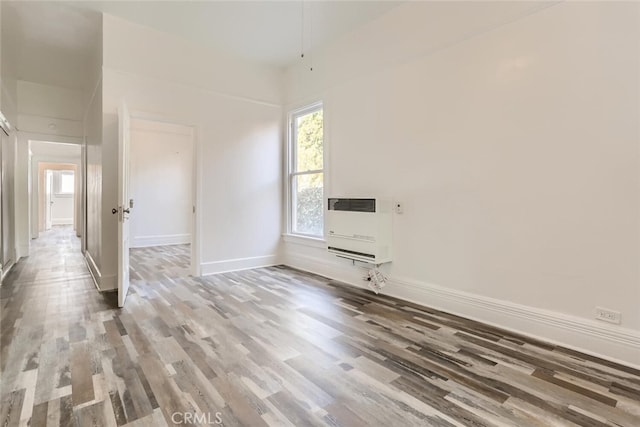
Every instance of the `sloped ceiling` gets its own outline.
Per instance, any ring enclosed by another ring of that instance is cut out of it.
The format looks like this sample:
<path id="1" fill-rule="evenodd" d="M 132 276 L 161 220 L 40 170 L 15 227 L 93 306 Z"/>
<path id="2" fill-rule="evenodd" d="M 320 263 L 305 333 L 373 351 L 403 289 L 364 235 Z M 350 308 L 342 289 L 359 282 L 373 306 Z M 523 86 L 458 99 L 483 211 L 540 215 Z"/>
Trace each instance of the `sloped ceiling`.
<path id="1" fill-rule="evenodd" d="M 17 79 L 72 88 L 87 88 L 85 69 L 92 51 L 99 45 L 101 36 L 100 12 L 109 13 L 129 21 L 169 33 L 211 49 L 225 52 L 244 59 L 278 67 L 288 66 L 299 57 L 302 49 L 307 50 L 327 42 L 381 15 L 402 2 L 396 1 L 304 1 L 79 1 L 2 1 L 2 37 L 8 39 Z"/>

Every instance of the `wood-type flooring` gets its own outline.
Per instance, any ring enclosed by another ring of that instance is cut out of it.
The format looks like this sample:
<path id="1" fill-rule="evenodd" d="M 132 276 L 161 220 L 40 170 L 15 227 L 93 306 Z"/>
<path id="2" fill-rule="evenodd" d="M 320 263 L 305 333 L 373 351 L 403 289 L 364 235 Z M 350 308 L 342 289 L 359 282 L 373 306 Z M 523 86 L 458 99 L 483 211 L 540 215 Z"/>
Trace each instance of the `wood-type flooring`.
<path id="1" fill-rule="evenodd" d="M 283 266 L 256 269 L 199 278 L 188 276 L 188 245 L 131 250 L 131 288 L 125 309 L 116 308 L 115 293 L 98 294 L 80 253 L 79 242 L 69 227 L 56 227 L 33 242 L 30 256 L 19 261 L 0 288 L 1 318 L 0 365 L 2 376 L 0 419 L 1 426 L 154 426 L 179 425 L 276 426 L 640 426 L 640 371 L 462 318 L 348 286 Z"/>

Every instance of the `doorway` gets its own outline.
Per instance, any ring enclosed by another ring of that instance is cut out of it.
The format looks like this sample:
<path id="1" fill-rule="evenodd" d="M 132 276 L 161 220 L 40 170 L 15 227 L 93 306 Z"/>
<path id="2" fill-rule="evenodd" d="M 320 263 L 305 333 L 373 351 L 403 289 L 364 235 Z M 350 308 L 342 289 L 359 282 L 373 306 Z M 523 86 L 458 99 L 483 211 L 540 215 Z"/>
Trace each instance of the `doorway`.
<path id="1" fill-rule="evenodd" d="M 38 161 L 37 166 L 38 179 L 35 194 L 37 206 L 37 234 L 31 238 L 38 238 L 40 233 L 50 230 L 55 226 L 65 226 L 74 230 L 77 237 L 81 234 L 78 226 L 78 219 L 80 215 L 80 200 L 77 196 L 77 185 L 76 179 L 77 171 L 77 165 L 68 163 L 55 163 Z"/>
<path id="2" fill-rule="evenodd" d="M 45 231 L 49 230 L 54 226 L 66 226 L 75 227 L 75 219 L 76 215 L 75 208 L 76 203 L 75 178 L 76 173 L 74 165 L 58 164 L 45 163 L 40 166 L 48 169 L 43 169 L 44 177 L 43 191 L 44 195 L 43 206 L 39 209 L 44 211 L 44 226 L 41 226 L 40 231 Z M 55 169 L 48 168 L 55 165 Z"/>
<path id="3" fill-rule="evenodd" d="M 184 276 L 196 272 L 197 261 L 195 255 L 196 240 L 195 213 L 195 152 L 194 129 L 189 126 L 132 117 L 130 127 L 130 152 L 129 193 L 130 201 L 129 230 L 131 278 L 135 280 L 154 281 L 156 274 L 167 273 L 167 269 L 171 269 L 173 274 Z"/>
<path id="4" fill-rule="evenodd" d="M 79 237 L 82 235 L 82 199 L 81 195 L 82 181 L 80 174 L 81 160 L 81 146 L 76 144 L 29 140 L 30 154 L 30 230 L 31 239 L 38 239 L 40 234 L 55 228 L 64 228 L 69 229 L 69 234 Z"/>

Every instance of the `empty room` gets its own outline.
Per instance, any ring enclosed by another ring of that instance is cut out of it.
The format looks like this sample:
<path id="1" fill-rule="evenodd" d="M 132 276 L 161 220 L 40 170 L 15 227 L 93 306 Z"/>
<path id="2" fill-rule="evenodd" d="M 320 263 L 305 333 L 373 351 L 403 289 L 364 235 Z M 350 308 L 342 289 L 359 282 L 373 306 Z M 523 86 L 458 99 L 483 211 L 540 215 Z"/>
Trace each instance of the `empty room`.
<path id="1" fill-rule="evenodd" d="M 556 1 L 0 1 L 0 376 L 0 423 L 5 426 L 497 426 L 640 426 L 640 2 Z"/>

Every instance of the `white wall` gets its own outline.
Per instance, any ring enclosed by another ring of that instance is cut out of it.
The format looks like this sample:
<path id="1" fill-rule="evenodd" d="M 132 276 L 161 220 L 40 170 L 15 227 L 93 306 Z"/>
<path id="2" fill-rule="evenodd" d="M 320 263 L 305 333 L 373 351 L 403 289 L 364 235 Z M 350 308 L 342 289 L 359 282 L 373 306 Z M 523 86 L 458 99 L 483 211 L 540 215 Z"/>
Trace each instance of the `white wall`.
<path id="1" fill-rule="evenodd" d="M 102 106 L 102 38 L 101 36 L 93 50 L 94 54 L 86 71 L 88 75 L 89 88 L 85 93 L 85 107 L 83 119 L 84 157 L 84 166 L 80 173 L 84 178 L 84 191 L 86 203 L 83 246 L 84 253 L 93 276 L 99 289 L 113 289 L 116 285 L 115 272 L 108 276 L 103 277 L 101 269 L 103 248 L 102 240 L 103 232 L 103 217 L 111 214 L 110 207 L 103 207 L 102 146 L 103 137 Z M 102 15 L 99 20 L 100 32 L 102 35 Z"/>
<path id="2" fill-rule="evenodd" d="M 86 227 L 85 254 L 98 285 L 101 286 L 102 243 L 103 227 L 103 217 L 111 212 L 103 208 L 102 149 L 102 77 L 99 77 L 96 89 L 88 107 L 84 120 L 84 133 L 86 165 Z M 108 288 L 112 288 L 116 277 L 112 274 L 111 284 Z"/>
<path id="3" fill-rule="evenodd" d="M 17 73 L 15 67 L 17 54 L 16 47 L 11 43 L 7 33 L 7 14 L 0 14 L 0 54 L 1 58 L 0 63 L 0 109 L 14 128 L 16 126 L 17 118 Z M 3 8 L 0 3 L 0 10 Z"/>
<path id="4" fill-rule="evenodd" d="M 17 259 L 29 255 L 29 175 L 29 150 L 28 143 L 24 138 L 24 132 L 16 132 L 18 139 L 16 150 L 15 189 L 14 198 L 16 214 L 14 223 L 17 253 Z"/>
<path id="5" fill-rule="evenodd" d="M 2 12 L 3 6 L 0 2 L 0 112 L 2 109 L 2 102 L 4 90 L 3 91 L 2 79 L 1 77 L 3 73 L 2 74 L 3 66 L 3 42 L 2 44 L 3 37 L 3 33 L 2 29 L 3 27 Z"/>
<path id="6" fill-rule="evenodd" d="M 287 104 L 292 108 L 320 98 L 325 102 L 329 194 L 334 195 L 367 194 L 393 197 L 404 205 L 405 213 L 394 217 L 394 262 L 386 268 L 392 280 L 386 292 L 640 366 L 640 192 L 638 151 L 640 106 L 639 4 L 625 3 L 562 3 L 531 14 L 527 4 L 409 2 L 314 55 L 314 72 L 302 65 L 287 70 Z M 289 238 L 285 250 L 286 263 L 361 285 L 360 271 L 325 254 L 323 250 Z M 622 312 L 622 325 L 610 325 L 593 320 L 596 305 Z"/>
<path id="7" fill-rule="evenodd" d="M 131 123 L 130 166 L 130 197 L 135 201 L 130 216 L 130 243 L 132 247 L 140 247 L 191 243 L 194 162 L 193 141 L 193 128 L 138 119 L 133 119 Z"/>
<path id="8" fill-rule="evenodd" d="M 17 144 L 17 139 L 13 131 L 8 137 L 2 132 L 0 132 L 0 160 L 1 186 L 0 190 L 1 204 L 2 230 L 0 234 L 1 241 L 0 248 L 0 260 L 1 272 L 3 275 L 18 261 L 16 246 L 15 219 L 15 171 Z"/>
<path id="9" fill-rule="evenodd" d="M 281 75 L 273 69 L 243 62 L 192 46 L 164 34 L 106 15 L 104 19 L 104 107 L 103 182 L 114 183 L 117 145 L 117 107 L 121 99 L 125 99 L 134 115 L 145 115 L 195 127 L 195 146 L 198 159 L 196 185 L 198 189 L 199 246 L 200 268 L 204 273 L 276 263 L 279 249 L 282 192 L 281 169 L 282 161 L 281 114 Z M 104 245 L 115 253 L 116 220 L 107 216 L 108 230 L 103 236 L 112 239 Z M 105 189 L 105 199 L 115 204 L 115 187 Z M 115 259 L 106 268 L 116 272 Z"/>
<path id="10" fill-rule="evenodd" d="M 0 272 L 5 274 L 12 263 L 16 262 L 19 257 L 16 241 L 16 172 L 15 161 L 18 148 L 15 129 L 17 120 L 17 82 L 15 66 L 16 50 L 11 44 L 6 34 L 6 15 L 1 14 L 2 6 L 0 3 L 0 110 L 9 122 L 14 130 L 7 138 L 0 130 L 1 141 L 0 156 L 2 179 L 2 186 L 0 193 L 2 200 L 2 209 L 0 213 L 3 225 L 0 235 L 1 242 L 0 247 Z"/>

